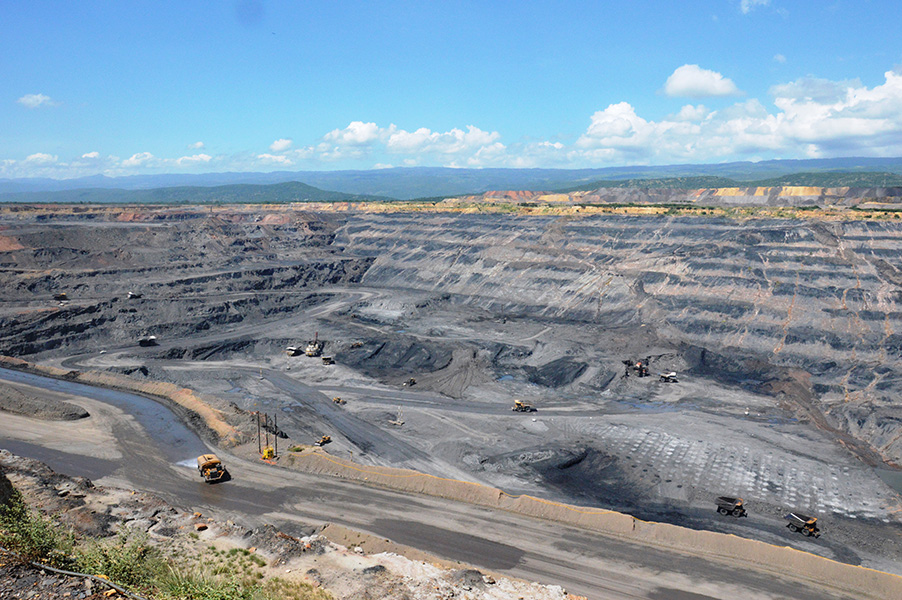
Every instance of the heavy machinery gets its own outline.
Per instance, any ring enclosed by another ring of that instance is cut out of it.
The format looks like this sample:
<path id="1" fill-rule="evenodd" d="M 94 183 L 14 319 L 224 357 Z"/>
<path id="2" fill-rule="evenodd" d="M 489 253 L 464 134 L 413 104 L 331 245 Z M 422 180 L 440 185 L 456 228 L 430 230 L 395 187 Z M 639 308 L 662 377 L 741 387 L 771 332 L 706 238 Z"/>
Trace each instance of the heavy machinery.
<path id="1" fill-rule="evenodd" d="M 416 385 L 416 380 L 412 377 L 402 383 L 402 386 L 410 387 Z"/>
<path id="2" fill-rule="evenodd" d="M 346 401 L 340 397 L 332 397 L 332 402 L 337 405 L 345 405 Z"/>
<path id="3" fill-rule="evenodd" d="M 644 360 L 634 361 L 631 359 L 622 361 L 626 367 L 625 372 L 625 377 L 629 377 L 631 371 L 635 371 L 638 377 L 647 377 L 651 374 L 649 372 L 650 356 Z"/>
<path id="4" fill-rule="evenodd" d="M 329 443 L 331 443 L 331 437 L 327 435 L 323 435 L 320 440 L 319 440 L 313 444 L 316 446 L 321 447 Z"/>
<path id="5" fill-rule="evenodd" d="M 322 359 L 323 365 L 334 365 L 335 363 L 334 358 L 331 356 L 323 356 Z"/>
<path id="6" fill-rule="evenodd" d="M 813 537 L 817 538 L 820 534 L 819 529 L 816 524 L 817 518 L 808 516 L 798 513 L 788 513 L 784 518 L 789 521 L 787 527 L 794 532 L 799 532 L 809 537 Z"/>
<path id="7" fill-rule="evenodd" d="M 743 505 L 743 500 L 740 498 L 726 497 L 721 496 L 716 499 L 717 508 L 717 512 L 724 515 L 731 515 L 735 517 L 740 517 L 747 516 L 747 513 Z"/>
<path id="8" fill-rule="evenodd" d="M 520 400 L 515 400 L 514 406 L 511 409 L 512 411 L 517 412 L 536 412 L 536 408 Z"/>
<path id="9" fill-rule="evenodd" d="M 294 346 L 289 346 L 284 350 L 288 356 L 297 356 L 303 353 L 303 351 L 300 347 Z"/>
<path id="10" fill-rule="evenodd" d="M 146 337 L 141 338 L 138 340 L 139 346 L 146 347 L 157 346 L 157 340 L 156 336 L 151 335 Z"/>
<path id="11" fill-rule="evenodd" d="M 669 372 L 667 373 L 661 373 L 659 381 L 666 383 L 678 383 L 677 374 L 676 372 Z"/>
<path id="12" fill-rule="evenodd" d="M 68 297 L 66 293 L 56 293 L 58 294 L 54 294 L 53 299 L 57 301 L 68 301 Z"/>
<path id="13" fill-rule="evenodd" d="M 267 460 L 273 459 L 275 456 L 275 451 L 273 446 L 265 446 L 262 450 L 261 454 L 261 458 Z"/>
<path id="14" fill-rule="evenodd" d="M 205 454 L 197 457 L 197 465 L 198 471 L 207 483 L 214 483 L 221 480 L 225 477 L 226 473 L 225 467 L 215 454 Z"/>
<path id="15" fill-rule="evenodd" d="M 306 356 L 311 357 L 317 357 L 321 355 L 324 347 L 324 343 L 318 340 L 318 332 L 316 332 L 314 340 L 308 341 L 307 345 L 304 352 Z"/>
<path id="16" fill-rule="evenodd" d="M 139 299 L 143 298 L 143 294 L 138 292 L 130 291 L 129 290 L 127 297 L 127 299 Z"/>

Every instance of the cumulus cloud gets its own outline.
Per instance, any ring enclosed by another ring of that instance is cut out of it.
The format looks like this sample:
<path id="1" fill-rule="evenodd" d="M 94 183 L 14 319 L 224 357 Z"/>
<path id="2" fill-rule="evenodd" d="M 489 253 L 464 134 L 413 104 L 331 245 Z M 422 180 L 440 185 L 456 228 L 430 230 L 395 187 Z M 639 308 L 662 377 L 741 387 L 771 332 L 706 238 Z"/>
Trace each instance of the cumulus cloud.
<path id="1" fill-rule="evenodd" d="M 697 122 L 702 120 L 709 114 L 709 110 L 702 104 L 696 106 L 688 105 L 683 106 L 679 112 L 673 117 L 677 121 L 688 121 Z"/>
<path id="2" fill-rule="evenodd" d="M 46 165 L 54 163 L 58 161 L 58 156 L 52 155 L 45 153 L 35 153 L 27 156 L 24 162 L 34 165 Z"/>
<path id="3" fill-rule="evenodd" d="M 743 14 L 748 14 L 757 7 L 762 6 L 766 6 L 770 4 L 770 0 L 741 0 L 740 5 L 740 9 Z"/>
<path id="4" fill-rule="evenodd" d="M 190 149 L 200 149 L 204 148 L 205 144 L 201 141 L 196 142 L 188 145 L 189 150 Z"/>
<path id="5" fill-rule="evenodd" d="M 694 64 L 686 64 L 676 69 L 665 82 L 664 91 L 666 95 L 673 97 L 692 97 L 696 98 L 739 95 L 741 93 L 731 79 L 723 77 L 720 73 L 702 68 Z"/>
<path id="6" fill-rule="evenodd" d="M 30 109 L 35 109 L 44 106 L 56 106 L 57 104 L 48 96 L 38 93 L 40 94 L 27 94 L 21 97 L 17 101 L 18 103 Z"/>
<path id="7" fill-rule="evenodd" d="M 99 152 L 95 151 L 91 152 L 89 152 L 82 155 L 81 158 L 86 159 L 96 159 L 100 156 Z"/>
<path id="8" fill-rule="evenodd" d="M 265 164 L 271 164 L 289 166 L 293 164 L 292 160 L 287 156 L 282 154 L 276 155 L 267 153 L 265 154 L 256 155 L 258 160 Z"/>
<path id="9" fill-rule="evenodd" d="M 328 133 L 323 138 L 325 141 L 339 145 L 348 145 L 359 146 L 369 144 L 379 139 L 383 132 L 376 123 L 371 122 L 365 123 L 361 121 L 353 121 L 345 129 L 335 129 Z"/>
<path id="10" fill-rule="evenodd" d="M 388 151 L 396 153 L 426 153 L 457 154 L 470 151 L 477 152 L 483 148 L 494 144 L 500 137 L 499 132 L 486 132 L 472 125 L 467 127 L 466 132 L 455 127 L 447 132 L 434 132 L 427 128 L 420 128 L 412 132 L 401 130 L 396 131 L 389 136 L 386 145 Z"/>
<path id="11" fill-rule="evenodd" d="M 293 143 L 293 140 L 289 139 L 282 138 L 274 141 L 269 147 L 272 152 L 282 152 L 289 149 Z"/>
<path id="12" fill-rule="evenodd" d="M 200 153 L 202 154 L 198 154 L 190 156 L 184 156 L 179 158 L 175 161 L 179 166 L 192 165 L 198 164 L 207 163 L 211 161 L 212 157 L 206 154 Z"/>
<path id="13" fill-rule="evenodd" d="M 120 164 L 121 166 L 129 168 L 137 167 L 145 165 L 154 159 L 154 155 L 148 151 L 134 154 L 128 159 L 123 160 Z"/>
<path id="14" fill-rule="evenodd" d="M 739 102 L 718 111 L 708 111 L 702 106 L 685 105 L 679 113 L 658 121 L 646 120 L 628 103 L 613 104 L 592 116 L 588 128 L 566 155 L 571 162 L 608 163 L 665 163 L 686 160 L 697 162 L 752 158 L 761 156 L 820 157 L 851 155 L 894 156 L 902 153 L 902 74 L 889 71 L 884 84 L 869 88 L 856 81 L 830 81 L 811 77 L 775 86 L 770 90 L 774 104 L 770 110 L 758 98 Z"/>

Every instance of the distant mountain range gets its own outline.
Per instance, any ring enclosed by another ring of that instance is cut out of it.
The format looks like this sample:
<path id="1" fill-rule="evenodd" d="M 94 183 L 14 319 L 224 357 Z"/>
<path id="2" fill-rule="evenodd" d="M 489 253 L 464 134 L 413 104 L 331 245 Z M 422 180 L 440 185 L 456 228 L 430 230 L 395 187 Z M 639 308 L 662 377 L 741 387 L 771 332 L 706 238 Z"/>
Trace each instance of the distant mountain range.
<path id="1" fill-rule="evenodd" d="M 110 177 L 100 175 L 66 180 L 40 178 L 20 179 L 0 179 L 0 201 L 12 202 L 274 202 L 297 201 L 355 201 L 379 199 L 408 199 L 475 194 L 493 190 L 538 190 L 547 191 L 587 189 L 602 187 L 641 187 L 654 180 L 678 187 L 720 187 L 750 185 L 843 185 L 874 186 L 899 184 L 893 177 L 902 175 L 902 158 L 836 158 L 832 159 L 782 160 L 695 165 L 642 166 L 589 169 L 464 169 L 429 167 L 352 171 L 315 171 L 252 173 L 169 174 Z M 290 183 L 295 186 L 273 186 Z"/>

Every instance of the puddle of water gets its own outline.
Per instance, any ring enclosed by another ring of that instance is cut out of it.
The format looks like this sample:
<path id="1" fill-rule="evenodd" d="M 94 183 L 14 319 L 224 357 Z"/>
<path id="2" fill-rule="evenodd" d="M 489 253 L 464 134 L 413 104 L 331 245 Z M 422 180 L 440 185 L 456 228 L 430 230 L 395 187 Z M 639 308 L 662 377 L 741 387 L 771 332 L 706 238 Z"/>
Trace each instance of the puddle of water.
<path id="1" fill-rule="evenodd" d="M 897 493 L 902 494 L 902 471 L 897 471 L 888 469 L 874 468 L 875 472 L 881 480 L 897 492 Z"/>
<path id="2" fill-rule="evenodd" d="M 511 375 L 504 375 L 500 377 L 499 376 L 498 381 L 511 381 L 515 378 Z"/>
<path id="3" fill-rule="evenodd" d="M 18 371 L 0 368 L 0 379 L 22 383 L 45 389 L 86 397 L 114 406 L 133 416 L 146 431 L 151 438 L 158 441 L 160 450 L 166 459 L 174 463 L 184 460 L 186 456 L 195 457 L 208 451 L 205 444 L 166 406 L 149 398 L 133 394 L 66 381 L 49 378 Z"/>

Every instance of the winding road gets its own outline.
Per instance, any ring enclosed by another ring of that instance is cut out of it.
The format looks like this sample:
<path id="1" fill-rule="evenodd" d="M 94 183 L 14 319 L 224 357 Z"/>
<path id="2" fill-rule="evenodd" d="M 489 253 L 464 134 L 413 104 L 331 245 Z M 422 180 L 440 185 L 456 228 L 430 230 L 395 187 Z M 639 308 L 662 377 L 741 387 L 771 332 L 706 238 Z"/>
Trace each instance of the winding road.
<path id="1" fill-rule="evenodd" d="M 47 422 L 21 418 L 0 418 L 0 447 L 41 460 L 67 474 L 87 476 L 104 484 L 129 486 L 154 493 L 170 502 L 254 526 L 265 522 L 293 534 L 325 522 L 333 522 L 503 575 L 565 586 L 568 591 L 594 599 L 703 600 L 738 598 L 748 599 L 839 600 L 848 597 L 812 582 L 787 579 L 782 576 L 638 544 L 555 523 L 438 498 L 407 494 L 325 477 L 309 475 L 225 454 L 233 480 L 215 487 L 203 484 L 185 463 L 204 450 L 207 446 L 165 406 L 140 396 L 0 369 L 0 380 L 24 387 L 32 395 L 58 398 L 60 394 L 92 406 L 92 418 L 68 426 L 71 439 L 62 447 L 48 443 Z M 107 428 L 119 457 L 108 458 L 80 450 L 79 431 L 90 423 Z"/>

